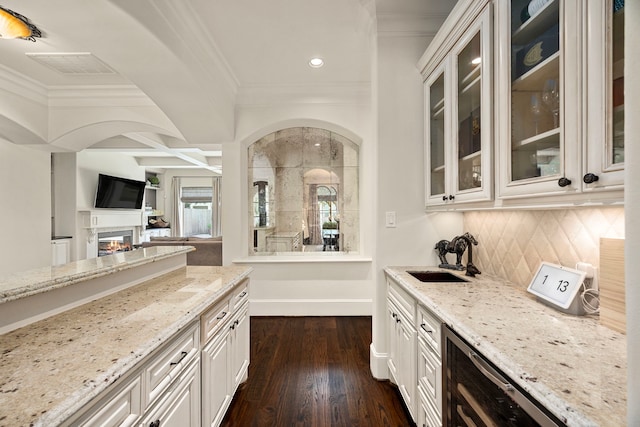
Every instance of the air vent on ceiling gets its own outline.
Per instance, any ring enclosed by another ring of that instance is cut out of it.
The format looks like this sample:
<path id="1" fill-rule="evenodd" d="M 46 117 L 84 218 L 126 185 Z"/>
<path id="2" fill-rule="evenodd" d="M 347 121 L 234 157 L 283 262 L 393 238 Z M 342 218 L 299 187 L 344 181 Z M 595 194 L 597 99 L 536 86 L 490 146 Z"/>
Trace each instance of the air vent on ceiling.
<path id="1" fill-rule="evenodd" d="M 81 74 L 115 74 L 115 71 L 89 52 L 81 52 L 79 53 L 25 53 L 28 57 L 57 71 L 64 74 L 72 74 L 76 75 Z"/>

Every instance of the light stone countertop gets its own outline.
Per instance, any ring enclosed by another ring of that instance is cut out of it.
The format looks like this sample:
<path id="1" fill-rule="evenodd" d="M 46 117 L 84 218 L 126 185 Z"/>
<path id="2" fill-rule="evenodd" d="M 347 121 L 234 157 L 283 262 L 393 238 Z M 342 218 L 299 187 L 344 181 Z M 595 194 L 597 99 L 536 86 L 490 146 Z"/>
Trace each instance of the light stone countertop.
<path id="1" fill-rule="evenodd" d="M 251 268 L 244 266 L 219 267 L 187 266 L 140 284 L 0 336 L 0 426 L 56 426 L 77 411 L 164 343 L 170 337 L 189 326 L 208 308 L 249 275 Z"/>
<path id="2" fill-rule="evenodd" d="M 421 266 L 387 267 L 385 272 L 459 335 L 497 366 L 515 382 L 569 426 L 622 426 L 626 424 L 626 337 L 599 324 L 598 318 L 593 316 L 573 316 L 562 313 L 537 301 L 534 296 L 510 283 L 494 276 L 482 274 L 466 283 L 423 283 L 409 275 L 407 271 L 439 270 L 438 268 Z"/>
<path id="3" fill-rule="evenodd" d="M 156 246 L 158 247 L 141 248 L 133 251 L 123 252 L 106 256 L 82 260 L 56 266 L 49 266 L 12 274 L 0 278 L 0 304 L 82 282 L 170 257 L 195 250 L 193 246 Z"/>

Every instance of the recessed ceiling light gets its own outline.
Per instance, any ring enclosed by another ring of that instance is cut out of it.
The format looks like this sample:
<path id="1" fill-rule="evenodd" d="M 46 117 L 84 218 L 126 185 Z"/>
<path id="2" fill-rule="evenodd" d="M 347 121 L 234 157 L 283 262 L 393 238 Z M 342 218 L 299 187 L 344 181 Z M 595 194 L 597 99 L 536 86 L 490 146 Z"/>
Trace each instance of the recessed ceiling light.
<path id="1" fill-rule="evenodd" d="M 323 59 L 318 57 L 313 57 L 309 62 L 309 66 L 313 68 L 319 68 L 323 66 L 324 65 L 324 61 Z"/>

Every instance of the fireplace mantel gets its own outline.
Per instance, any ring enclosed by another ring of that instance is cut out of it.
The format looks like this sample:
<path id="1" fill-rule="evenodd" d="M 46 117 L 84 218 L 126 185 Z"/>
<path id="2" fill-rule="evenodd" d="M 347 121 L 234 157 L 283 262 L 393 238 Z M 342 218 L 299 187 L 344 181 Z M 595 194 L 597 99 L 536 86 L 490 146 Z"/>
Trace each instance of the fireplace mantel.
<path id="1" fill-rule="evenodd" d="M 143 217 L 142 210 L 112 209 L 92 209 L 78 211 L 80 228 L 86 230 L 86 236 L 87 246 L 85 256 L 87 258 L 97 257 L 97 247 L 96 236 L 98 232 L 122 229 L 134 230 L 134 236 L 139 236 L 143 229 Z"/>

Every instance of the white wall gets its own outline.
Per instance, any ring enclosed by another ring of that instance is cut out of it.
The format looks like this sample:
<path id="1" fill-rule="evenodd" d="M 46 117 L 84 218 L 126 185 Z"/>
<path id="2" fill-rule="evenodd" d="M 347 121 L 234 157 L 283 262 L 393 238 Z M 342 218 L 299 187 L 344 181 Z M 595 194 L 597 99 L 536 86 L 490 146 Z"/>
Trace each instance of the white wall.
<path id="1" fill-rule="evenodd" d="M 253 266 L 254 270 L 251 277 L 252 295 L 251 315 L 370 315 L 373 284 L 371 260 L 375 245 L 372 226 L 373 222 L 373 199 L 375 192 L 375 164 L 373 160 L 373 146 L 369 93 L 367 89 L 366 94 L 337 96 L 329 103 L 301 99 L 291 104 L 280 104 L 267 107 L 263 105 L 241 105 L 237 112 L 237 140 L 223 145 L 222 216 L 224 241 L 223 250 L 224 265 L 237 261 Z M 247 167 L 247 147 L 261 137 L 276 130 L 298 126 L 309 126 L 327 129 L 343 135 L 360 145 L 360 193 L 361 253 L 369 261 L 341 262 L 278 262 L 258 263 L 248 256 L 249 244 L 248 226 L 249 216 Z"/>
<path id="2" fill-rule="evenodd" d="M 1 202 L 0 215 L 0 226 L 2 230 L 2 245 L 0 245 L 0 276 L 21 271 L 51 265 L 51 250 L 50 237 L 51 233 L 50 162 L 49 153 L 8 142 L 0 138 L 0 198 Z"/>
<path id="3" fill-rule="evenodd" d="M 640 296 L 640 287 L 637 282 L 640 275 L 640 263 L 637 262 L 640 251 L 640 187 L 637 185 L 640 181 L 640 80 L 628 77 L 625 81 L 625 183 L 625 228 L 626 232 L 625 243 L 626 311 L 628 373 L 627 377 L 628 391 L 627 424 L 631 426 L 640 424 L 640 356 Z M 640 22 L 640 1 L 630 1 L 625 4 L 625 71 L 625 76 L 633 76 L 640 66 L 640 57 L 637 46 L 634 41 L 640 39 L 640 26 L 627 24 Z"/>
<path id="4" fill-rule="evenodd" d="M 431 39 L 429 36 L 400 36 L 383 33 L 378 35 L 377 56 L 377 108 L 378 112 L 377 179 L 376 233 L 374 315 L 371 367 L 374 377 L 387 378 L 386 360 L 387 340 L 385 325 L 386 315 L 386 284 L 383 272 L 384 267 L 394 265 L 405 265 L 424 266 L 437 265 L 437 259 L 433 247 L 439 239 L 450 239 L 462 231 L 462 214 L 451 213 L 426 214 L 424 207 L 423 89 L 421 76 L 416 65 Z M 395 212 L 397 225 L 393 228 L 385 228 L 385 212 Z"/>

